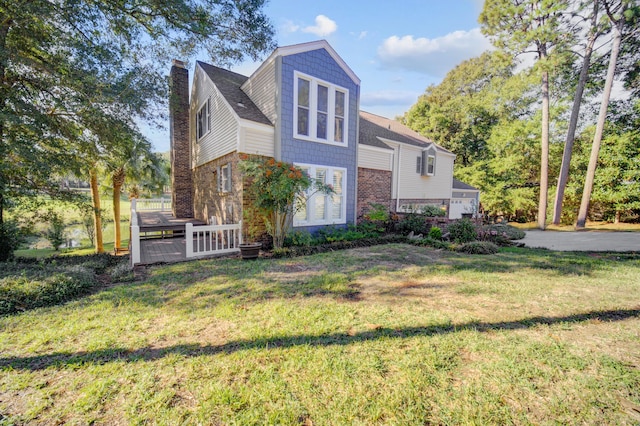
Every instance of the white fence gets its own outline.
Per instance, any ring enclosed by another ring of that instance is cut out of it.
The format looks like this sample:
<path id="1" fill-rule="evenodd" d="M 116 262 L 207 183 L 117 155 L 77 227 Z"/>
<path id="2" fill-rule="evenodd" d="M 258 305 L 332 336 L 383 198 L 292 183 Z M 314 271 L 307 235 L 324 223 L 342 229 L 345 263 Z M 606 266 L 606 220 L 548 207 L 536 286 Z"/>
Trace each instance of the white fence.
<path id="1" fill-rule="evenodd" d="M 219 254 L 235 253 L 240 251 L 239 246 L 242 242 L 242 221 L 237 224 L 196 226 L 187 222 L 185 235 L 186 241 L 186 257 L 189 258 Z"/>
<path id="2" fill-rule="evenodd" d="M 135 198 L 131 200 L 131 209 L 138 211 L 170 211 L 172 208 L 172 200 L 167 198 L 141 199 L 135 199 Z"/>

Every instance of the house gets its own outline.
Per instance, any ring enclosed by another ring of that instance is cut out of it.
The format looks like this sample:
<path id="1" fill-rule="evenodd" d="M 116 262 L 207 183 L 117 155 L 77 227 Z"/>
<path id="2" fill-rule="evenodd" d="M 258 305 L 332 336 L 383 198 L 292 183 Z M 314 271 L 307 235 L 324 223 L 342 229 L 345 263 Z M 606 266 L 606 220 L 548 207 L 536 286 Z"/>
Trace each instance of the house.
<path id="1" fill-rule="evenodd" d="M 314 194 L 308 199 L 306 208 L 294 217 L 293 228 L 314 231 L 323 226 L 355 223 L 367 210 L 371 203 L 379 203 L 399 212 L 428 204 L 440 206 L 455 216 L 459 210 L 452 209 L 454 196 L 462 191 L 464 199 L 475 190 L 471 188 L 454 188 L 453 171 L 454 154 L 395 121 L 359 110 L 360 79 L 325 40 L 277 48 L 250 77 L 197 61 L 190 94 L 188 87 L 188 72 L 180 61 L 175 61 L 171 71 L 171 154 L 174 216 L 191 217 L 215 223 L 235 223 L 242 219 L 242 211 L 251 201 L 245 196 L 244 183 L 238 164 L 241 154 L 259 155 L 295 164 L 307 171 L 311 176 L 333 186 L 335 195 Z"/>

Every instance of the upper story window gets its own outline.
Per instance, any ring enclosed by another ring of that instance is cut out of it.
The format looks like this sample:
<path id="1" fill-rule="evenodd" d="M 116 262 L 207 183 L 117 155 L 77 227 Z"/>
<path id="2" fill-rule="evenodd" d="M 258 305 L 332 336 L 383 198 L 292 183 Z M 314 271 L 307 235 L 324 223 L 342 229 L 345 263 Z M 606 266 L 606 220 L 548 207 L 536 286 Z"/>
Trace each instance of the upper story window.
<path id="1" fill-rule="evenodd" d="M 431 147 L 422 152 L 422 159 L 421 176 L 435 176 L 436 158 L 436 152 L 435 148 Z M 418 167 L 415 169 L 418 170 Z"/>
<path id="2" fill-rule="evenodd" d="M 295 102 L 294 111 L 294 138 L 345 146 L 346 142 L 348 115 L 348 90 L 344 88 L 295 72 L 294 97 Z"/>
<path id="3" fill-rule="evenodd" d="M 197 139 L 199 140 L 207 134 L 210 130 L 210 99 L 207 99 L 197 112 L 196 117 L 196 123 Z"/>

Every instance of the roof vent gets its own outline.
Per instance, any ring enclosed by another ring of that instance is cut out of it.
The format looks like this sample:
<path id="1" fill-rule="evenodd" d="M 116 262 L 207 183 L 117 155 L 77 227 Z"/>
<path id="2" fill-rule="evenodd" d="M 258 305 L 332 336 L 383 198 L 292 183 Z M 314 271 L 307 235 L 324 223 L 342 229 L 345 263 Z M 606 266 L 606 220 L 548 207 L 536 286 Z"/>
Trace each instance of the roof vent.
<path id="1" fill-rule="evenodd" d="M 237 105 L 242 108 L 246 108 L 246 107 L 242 102 L 238 102 Z"/>

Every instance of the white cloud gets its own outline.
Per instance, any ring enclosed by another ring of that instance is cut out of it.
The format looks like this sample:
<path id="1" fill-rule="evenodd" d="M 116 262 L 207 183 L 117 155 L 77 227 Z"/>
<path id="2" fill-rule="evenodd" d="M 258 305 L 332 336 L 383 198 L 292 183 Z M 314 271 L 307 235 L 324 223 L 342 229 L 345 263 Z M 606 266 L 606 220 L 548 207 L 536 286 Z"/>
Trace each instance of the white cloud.
<path id="1" fill-rule="evenodd" d="M 287 20 L 282 24 L 282 28 L 284 32 L 291 33 L 298 31 L 300 28 L 300 26 L 295 24 L 292 20 Z"/>
<path id="2" fill-rule="evenodd" d="M 463 61 L 479 55 L 484 51 L 492 48 L 491 44 L 488 39 L 483 36 L 478 27 L 469 31 L 456 31 L 441 37 L 431 39 L 425 38 L 414 38 L 411 34 L 402 37 L 394 36 L 387 38 L 378 49 L 378 57 L 383 68 L 390 69 L 399 69 L 415 71 L 439 77 L 443 76 L 450 70 Z"/>
<path id="3" fill-rule="evenodd" d="M 368 33 L 367 31 L 362 31 L 357 35 L 357 39 L 360 40 L 361 40 L 367 37 Z"/>
<path id="4" fill-rule="evenodd" d="M 318 15 L 315 19 L 315 25 L 302 28 L 302 32 L 314 34 L 319 37 L 324 37 L 329 35 L 333 33 L 337 30 L 337 26 L 336 22 L 324 15 Z"/>
<path id="5" fill-rule="evenodd" d="M 366 92 L 361 94 L 361 105 L 366 107 L 377 106 L 406 106 L 415 103 L 420 94 L 410 91 L 381 90 L 383 91 Z"/>

